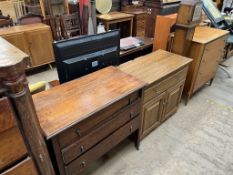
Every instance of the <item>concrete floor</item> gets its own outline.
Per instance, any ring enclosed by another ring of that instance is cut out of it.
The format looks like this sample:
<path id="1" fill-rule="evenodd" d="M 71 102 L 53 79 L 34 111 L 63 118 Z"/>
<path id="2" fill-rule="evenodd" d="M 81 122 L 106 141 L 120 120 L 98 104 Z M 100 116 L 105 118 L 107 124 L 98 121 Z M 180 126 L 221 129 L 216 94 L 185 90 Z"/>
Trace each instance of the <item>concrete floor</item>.
<path id="1" fill-rule="evenodd" d="M 127 140 L 122 143 L 101 159 L 93 164 L 85 173 L 87 175 L 233 175 L 233 79 L 229 79 L 222 70 L 218 70 L 216 77 L 211 87 L 207 86 L 196 93 L 187 106 L 182 102 L 178 112 L 143 140 L 139 151 L 135 150 L 133 143 Z M 45 71 L 28 77 L 30 83 L 36 82 L 42 80 L 48 81 L 57 79 L 56 69 Z M 233 58 L 224 63 L 229 66 L 228 69 L 233 76 Z"/>

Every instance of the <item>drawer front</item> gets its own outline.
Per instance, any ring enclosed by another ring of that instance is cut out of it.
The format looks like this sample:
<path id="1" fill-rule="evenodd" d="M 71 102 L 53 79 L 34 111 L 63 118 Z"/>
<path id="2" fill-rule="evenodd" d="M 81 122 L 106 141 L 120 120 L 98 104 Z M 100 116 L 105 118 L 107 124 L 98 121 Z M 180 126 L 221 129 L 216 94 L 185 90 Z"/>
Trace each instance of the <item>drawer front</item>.
<path id="1" fill-rule="evenodd" d="M 119 128 L 132 119 L 140 114 L 141 100 L 137 100 L 135 103 L 122 110 L 111 119 L 95 130 L 90 133 L 85 137 L 81 139 L 69 146 L 62 150 L 62 154 L 64 163 L 67 164 L 85 152 L 99 142 L 105 138 Z"/>
<path id="2" fill-rule="evenodd" d="M 110 150 L 117 145 L 126 138 L 139 128 L 140 123 L 140 119 L 141 118 L 137 117 L 131 121 L 109 136 L 104 140 L 98 144 L 93 148 L 89 151 L 77 159 L 75 160 L 67 166 L 65 168 L 66 174 L 69 175 L 73 175 L 80 174 L 85 168 L 87 166 L 99 158 Z"/>
<path id="3" fill-rule="evenodd" d="M 173 86 L 185 80 L 187 75 L 188 67 L 186 67 L 180 71 L 174 75 L 173 75 L 169 77 L 157 84 L 145 90 L 144 95 L 144 103 L 148 102 L 151 99 L 157 97 L 162 93 Z"/>
<path id="4" fill-rule="evenodd" d="M 38 174 L 35 168 L 32 160 L 30 159 L 32 158 L 27 158 L 27 159 L 18 164 L 17 165 L 2 173 L 1 175 L 36 175 Z"/>
<path id="5" fill-rule="evenodd" d="M 103 124 L 107 120 L 109 120 L 109 117 L 112 116 L 118 112 L 122 109 L 126 107 L 137 99 L 139 98 L 139 92 L 136 92 L 125 98 L 115 103 L 109 107 L 99 112 L 86 120 L 85 120 L 74 126 L 62 133 L 58 135 L 58 140 L 61 148 L 64 148 L 69 145 L 88 134 L 89 133 L 96 128 L 97 128 Z"/>
<path id="6" fill-rule="evenodd" d="M 7 131 L 0 133 L 0 171 L 8 166 L 12 165 L 14 163 L 18 160 L 26 156 L 27 152 L 26 148 L 21 135 L 17 127 L 13 127 L 13 128 L 7 130 Z"/>

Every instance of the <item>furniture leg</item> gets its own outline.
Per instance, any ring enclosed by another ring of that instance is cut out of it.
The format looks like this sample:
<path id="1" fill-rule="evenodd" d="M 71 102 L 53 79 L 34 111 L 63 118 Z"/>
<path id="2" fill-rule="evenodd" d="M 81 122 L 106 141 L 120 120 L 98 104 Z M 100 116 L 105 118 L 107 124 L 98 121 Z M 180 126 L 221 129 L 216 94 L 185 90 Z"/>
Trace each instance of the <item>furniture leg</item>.
<path id="1" fill-rule="evenodd" d="M 209 86 L 211 86 L 213 82 L 214 78 L 212 78 L 209 83 Z"/>
<path id="2" fill-rule="evenodd" d="M 232 78 L 232 77 L 225 67 L 226 66 L 224 66 L 220 64 L 220 69 L 224 71 L 222 72 L 225 72 L 227 74 L 228 78 Z"/>

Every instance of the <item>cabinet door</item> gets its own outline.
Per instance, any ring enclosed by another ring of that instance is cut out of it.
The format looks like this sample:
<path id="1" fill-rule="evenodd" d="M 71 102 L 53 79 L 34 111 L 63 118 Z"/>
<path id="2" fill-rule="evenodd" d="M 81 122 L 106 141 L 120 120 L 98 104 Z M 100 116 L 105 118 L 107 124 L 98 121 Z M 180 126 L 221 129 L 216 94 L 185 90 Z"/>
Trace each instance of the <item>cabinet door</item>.
<path id="1" fill-rule="evenodd" d="M 164 102 L 165 98 L 165 94 L 164 93 L 159 96 L 155 98 L 152 99 L 148 102 L 143 105 L 143 111 L 142 118 L 143 116 L 142 136 L 144 137 L 146 135 L 158 126 L 160 125 L 161 116 L 162 116 Z"/>
<path id="2" fill-rule="evenodd" d="M 158 8 L 159 9 L 155 8 L 152 8 L 148 7 L 147 9 L 146 22 L 146 26 L 151 26 L 149 27 L 145 27 L 145 36 L 148 37 L 154 37 L 154 33 L 155 25 L 156 17 L 159 13 L 160 9 Z"/>
<path id="3" fill-rule="evenodd" d="M 24 35 L 23 31 L 22 33 L 18 33 L 1 36 L 13 45 L 22 51 L 29 55 L 29 51 L 28 48 Z"/>
<path id="4" fill-rule="evenodd" d="M 172 88 L 167 91 L 167 96 L 166 98 L 164 114 L 162 118 L 162 121 L 164 121 L 171 116 L 176 112 L 179 106 L 180 101 L 184 85 L 184 82 L 183 82 L 181 83 L 180 83 L 176 86 Z"/>
<path id="5" fill-rule="evenodd" d="M 26 39 L 28 43 L 29 47 L 29 49 L 32 61 L 32 66 L 39 66 L 45 64 L 47 64 L 53 61 L 54 61 L 54 57 L 52 45 L 52 39 L 51 32 L 49 28 L 46 28 L 42 29 L 33 31 L 29 31 L 25 32 Z"/>
<path id="6" fill-rule="evenodd" d="M 225 42 L 226 38 L 224 37 L 210 43 L 206 45 L 202 58 L 197 76 L 197 78 L 194 87 L 194 91 L 198 90 L 201 87 L 210 80 L 215 77 L 216 72 L 218 68 L 218 66 L 223 57 L 224 50 L 225 46 Z"/>

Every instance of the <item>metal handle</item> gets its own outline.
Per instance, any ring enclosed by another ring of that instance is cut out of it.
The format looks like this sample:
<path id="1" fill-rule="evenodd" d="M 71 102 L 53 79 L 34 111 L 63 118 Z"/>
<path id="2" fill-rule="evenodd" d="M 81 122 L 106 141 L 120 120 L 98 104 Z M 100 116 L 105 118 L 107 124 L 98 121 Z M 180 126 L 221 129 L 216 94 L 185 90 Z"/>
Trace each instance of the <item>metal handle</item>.
<path id="1" fill-rule="evenodd" d="M 80 137 L 81 135 L 81 130 L 79 129 L 77 129 L 76 132 Z"/>
<path id="2" fill-rule="evenodd" d="M 84 161 L 82 161 L 81 164 L 82 167 L 86 167 L 86 162 Z"/>
<path id="3" fill-rule="evenodd" d="M 84 146 L 81 146 L 80 149 L 82 153 L 83 153 L 85 149 Z"/>
<path id="4" fill-rule="evenodd" d="M 130 132 L 134 131 L 133 130 L 133 126 L 130 126 Z"/>
<path id="5" fill-rule="evenodd" d="M 134 116 L 134 112 L 130 112 L 130 118 L 131 120 Z"/>

